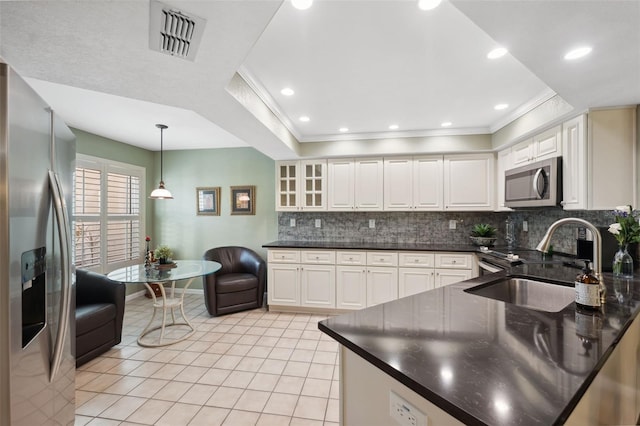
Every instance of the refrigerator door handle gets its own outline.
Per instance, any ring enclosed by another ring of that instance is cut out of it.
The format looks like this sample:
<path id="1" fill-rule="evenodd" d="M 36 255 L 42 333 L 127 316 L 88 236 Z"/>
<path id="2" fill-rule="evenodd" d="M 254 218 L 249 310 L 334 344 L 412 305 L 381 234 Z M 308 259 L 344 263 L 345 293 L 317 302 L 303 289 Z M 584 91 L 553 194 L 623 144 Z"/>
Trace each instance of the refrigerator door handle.
<path id="1" fill-rule="evenodd" d="M 51 361 L 50 380 L 52 383 L 62 363 L 63 350 L 69 324 L 69 314 L 71 302 L 71 266 L 69 252 L 70 242 L 69 229 L 69 221 L 60 183 L 57 175 L 51 170 L 49 170 L 49 181 L 53 200 L 53 204 L 61 247 L 61 261 L 62 265 L 61 272 L 61 300 L 60 315 L 58 323 L 59 327 L 57 334 Z"/>

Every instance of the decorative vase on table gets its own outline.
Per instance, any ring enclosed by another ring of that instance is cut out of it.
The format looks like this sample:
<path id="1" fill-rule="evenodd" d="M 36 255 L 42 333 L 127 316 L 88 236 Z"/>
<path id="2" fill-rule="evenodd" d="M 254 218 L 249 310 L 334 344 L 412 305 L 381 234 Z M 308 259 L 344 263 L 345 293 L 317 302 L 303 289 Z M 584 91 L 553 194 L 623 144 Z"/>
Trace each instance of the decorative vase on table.
<path id="1" fill-rule="evenodd" d="M 615 277 L 624 278 L 633 278 L 633 273 L 634 269 L 633 260 L 632 256 L 628 253 L 628 246 L 626 243 L 624 246 L 620 246 L 617 252 L 615 253 L 613 261 L 612 270 Z"/>

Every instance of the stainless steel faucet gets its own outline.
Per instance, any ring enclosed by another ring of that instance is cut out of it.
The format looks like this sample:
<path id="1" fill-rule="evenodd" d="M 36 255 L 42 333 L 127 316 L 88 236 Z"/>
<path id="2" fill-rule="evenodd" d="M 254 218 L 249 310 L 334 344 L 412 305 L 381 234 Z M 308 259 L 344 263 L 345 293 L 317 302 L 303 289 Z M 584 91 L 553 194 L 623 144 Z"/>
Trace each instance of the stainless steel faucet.
<path id="1" fill-rule="evenodd" d="M 536 250 L 546 253 L 548 250 L 551 242 L 551 238 L 555 231 L 561 226 L 565 224 L 572 224 L 584 226 L 591 231 L 594 237 L 593 252 L 593 267 L 596 276 L 600 282 L 601 294 L 601 303 L 604 303 L 606 288 L 605 289 L 602 273 L 601 259 L 602 247 L 602 240 L 600 232 L 594 225 L 587 221 L 579 218 L 562 218 L 550 225 L 544 236 L 536 248 Z"/>

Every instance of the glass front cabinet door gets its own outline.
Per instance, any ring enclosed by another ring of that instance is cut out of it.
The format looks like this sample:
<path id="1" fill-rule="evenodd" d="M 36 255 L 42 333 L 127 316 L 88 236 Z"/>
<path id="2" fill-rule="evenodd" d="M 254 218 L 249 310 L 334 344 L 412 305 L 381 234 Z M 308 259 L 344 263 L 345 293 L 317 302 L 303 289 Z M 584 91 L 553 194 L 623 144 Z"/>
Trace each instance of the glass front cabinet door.
<path id="1" fill-rule="evenodd" d="M 317 211 L 326 210 L 327 165 L 326 160 L 303 160 L 301 161 L 281 161 L 276 163 L 276 209 L 279 211 Z"/>

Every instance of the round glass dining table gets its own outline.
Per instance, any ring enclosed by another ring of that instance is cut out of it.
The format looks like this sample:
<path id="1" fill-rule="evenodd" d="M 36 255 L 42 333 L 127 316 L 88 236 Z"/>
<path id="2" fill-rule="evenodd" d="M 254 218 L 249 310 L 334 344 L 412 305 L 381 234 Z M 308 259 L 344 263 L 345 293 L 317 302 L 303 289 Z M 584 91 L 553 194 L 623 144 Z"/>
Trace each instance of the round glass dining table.
<path id="1" fill-rule="evenodd" d="M 147 266 L 143 264 L 124 267 L 113 271 L 107 275 L 110 279 L 128 284 L 144 284 L 151 295 L 154 310 L 151 319 L 137 340 L 140 346 L 151 347 L 165 346 L 185 340 L 195 333 L 195 329 L 186 316 L 184 310 L 184 295 L 195 278 L 208 275 L 217 271 L 221 268 L 221 264 L 213 261 L 199 260 L 175 260 L 173 265 L 155 265 Z M 184 326 L 188 327 L 187 333 L 174 338 L 165 339 L 165 331 L 172 326 Z M 176 293 L 175 282 L 181 280 L 187 280 L 178 297 Z M 162 319 L 160 325 L 153 325 L 156 315 L 161 309 Z M 160 289 L 161 297 L 157 297 L 150 284 L 158 284 Z M 183 321 L 177 322 L 174 309 L 179 309 Z M 159 329 L 157 339 L 151 338 L 150 334 Z M 167 323 L 167 312 L 171 312 L 171 322 Z M 165 287 L 170 282 L 170 286 Z"/>

